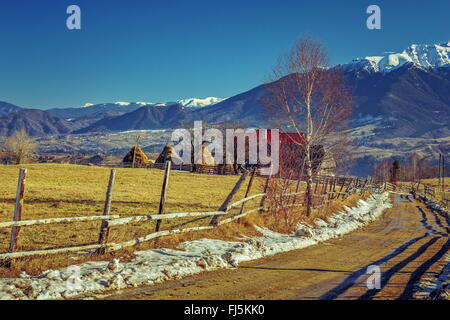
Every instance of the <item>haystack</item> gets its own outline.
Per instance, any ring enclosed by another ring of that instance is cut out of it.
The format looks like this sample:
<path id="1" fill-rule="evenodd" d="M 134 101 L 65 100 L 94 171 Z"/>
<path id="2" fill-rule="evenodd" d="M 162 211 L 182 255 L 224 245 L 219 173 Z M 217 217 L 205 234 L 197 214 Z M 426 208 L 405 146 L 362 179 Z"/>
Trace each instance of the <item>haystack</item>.
<path id="1" fill-rule="evenodd" d="M 183 160 L 181 158 L 176 152 L 173 146 L 169 145 L 166 145 L 156 160 L 155 163 L 164 163 L 167 161 L 171 161 L 173 165 L 174 164 L 178 165 L 183 164 Z"/>
<path id="2" fill-rule="evenodd" d="M 135 161 L 135 164 L 140 165 L 146 165 L 150 163 L 150 161 L 146 155 L 139 146 L 133 146 L 132 148 L 123 159 L 124 164 L 125 163 L 133 163 L 133 159 L 135 150 L 136 147 Z"/>
<path id="3" fill-rule="evenodd" d="M 212 166 L 216 165 L 215 160 L 208 148 L 206 143 L 203 143 L 202 146 L 202 160 L 201 164 L 203 165 L 207 165 Z"/>
<path id="4" fill-rule="evenodd" d="M 216 163 L 214 158 L 209 150 L 206 142 L 203 142 L 201 146 L 201 156 L 200 163 L 195 163 L 192 169 L 193 172 L 204 173 L 217 173 L 218 171 L 216 167 Z M 192 159 L 195 159 L 194 152 L 192 152 Z"/>

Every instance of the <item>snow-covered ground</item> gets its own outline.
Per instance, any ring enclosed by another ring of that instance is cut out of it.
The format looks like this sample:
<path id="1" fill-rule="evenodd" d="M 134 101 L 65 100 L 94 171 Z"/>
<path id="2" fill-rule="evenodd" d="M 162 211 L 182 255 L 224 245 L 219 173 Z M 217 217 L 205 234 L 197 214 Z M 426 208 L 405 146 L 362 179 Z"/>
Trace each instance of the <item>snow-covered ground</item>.
<path id="1" fill-rule="evenodd" d="M 263 228 L 258 228 L 261 233 L 260 237 L 243 237 L 234 241 L 228 241 L 205 239 L 184 242 L 179 245 L 177 250 L 169 249 L 149 250 L 136 252 L 136 256 L 132 262 L 122 263 L 116 259 L 110 262 L 89 262 L 57 270 L 47 270 L 40 275 L 33 277 L 23 273 L 20 278 L 0 279 L 0 299 L 54 299 L 90 295 L 116 289 L 146 285 L 150 285 L 171 279 L 177 279 L 207 270 L 236 267 L 241 262 L 251 260 L 278 253 L 307 247 L 350 232 L 367 224 L 376 219 L 387 208 L 391 206 L 388 192 L 368 198 L 366 201 L 360 200 L 357 206 L 352 208 L 345 207 L 343 211 L 337 213 L 330 218 L 328 222 L 321 220 L 316 220 L 315 226 L 299 225 L 295 233 L 290 235 L 277 233 Z"/>

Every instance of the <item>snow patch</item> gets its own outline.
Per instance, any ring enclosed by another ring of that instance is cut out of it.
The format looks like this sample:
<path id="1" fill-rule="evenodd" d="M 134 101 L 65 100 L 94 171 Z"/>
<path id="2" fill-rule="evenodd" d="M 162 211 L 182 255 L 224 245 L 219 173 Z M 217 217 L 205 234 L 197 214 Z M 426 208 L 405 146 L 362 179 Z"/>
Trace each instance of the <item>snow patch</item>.
<path id="1" fill-rule="evenodd" d="M 397 69 L 409 63 L 421 68 L 429 68 L 434 69 L 447 66 L 450 66 L 450 47 L 449 43 L 442 43 L 444 44 L 422 45 L 418 45 L 414 44 L 409 47 L 400 53 L 387 53 L 383 56 L 369 56 L 362 59 L 359 58 L 354 60 L 348 64 L 343 65 L 344 70 L 354 70 L 358 71 L 363 70 L 370 72 L 381 72 L 386 73 Z"/>
<path id="2" fill-rule="evenodd" d="M 116 105 L 125 106 L 131 105 L 130 104 L 130 102 L 124 102 L 118 101 L 120 102 L 115 102 Z"/>
<path id="3" fill-rule="evenodd" d="M 176 101 L 180 104 L 186 107 L 192 107 L 194 108 L 203 107 L 211 105 L 216 104 L 226 99 L 221 98 L 213 97 L 212 97 L 207 97 L 203 99 L 193 98 L 183 99 Z"/>

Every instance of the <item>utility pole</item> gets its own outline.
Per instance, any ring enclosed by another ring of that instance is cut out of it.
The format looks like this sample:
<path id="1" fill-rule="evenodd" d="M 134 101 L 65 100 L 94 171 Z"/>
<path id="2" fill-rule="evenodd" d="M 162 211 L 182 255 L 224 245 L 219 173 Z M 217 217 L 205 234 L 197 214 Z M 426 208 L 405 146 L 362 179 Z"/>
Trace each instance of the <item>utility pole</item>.
<path id="1" fill-rule="evenodd" d="M 445 159 L 443 154 L 440 154 L 441 162 L 440 169 L 441 167 L 441 192 L 442 200 L 444 200 L 445 186 Z"/>

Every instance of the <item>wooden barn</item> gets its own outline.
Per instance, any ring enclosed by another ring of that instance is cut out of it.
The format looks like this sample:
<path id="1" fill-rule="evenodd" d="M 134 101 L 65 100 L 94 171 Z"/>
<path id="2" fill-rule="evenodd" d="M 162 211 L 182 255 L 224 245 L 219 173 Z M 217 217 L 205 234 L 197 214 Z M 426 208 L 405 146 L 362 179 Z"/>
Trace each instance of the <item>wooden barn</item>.
<path id="1" fill-rule="evenodd" d="M 279 160 L 280 166 L 279 175 L 284 177 L 289 176 L 293 179 L 298 179 L 300 174 L 305 175 L 305 163 L 306 153 L 303 146 L 305 137 L 303 133 L 283 133 L 279 132 Z M 312 167 L 314 175 L 325 175 L 330 176 L 334 175 L 333 171 L 336 167 L 336 163 L 331 155 L 327 154 L 326 149 L 321 145 L 312 145 Z M 271 130 L 265 130 L 257 129 L 256 132 L 258 143 L 262 140 L 260 135 L 265 134 L 265 139 L 269 145 L 269 151 L 272 140 L 272 135 Z"/>

